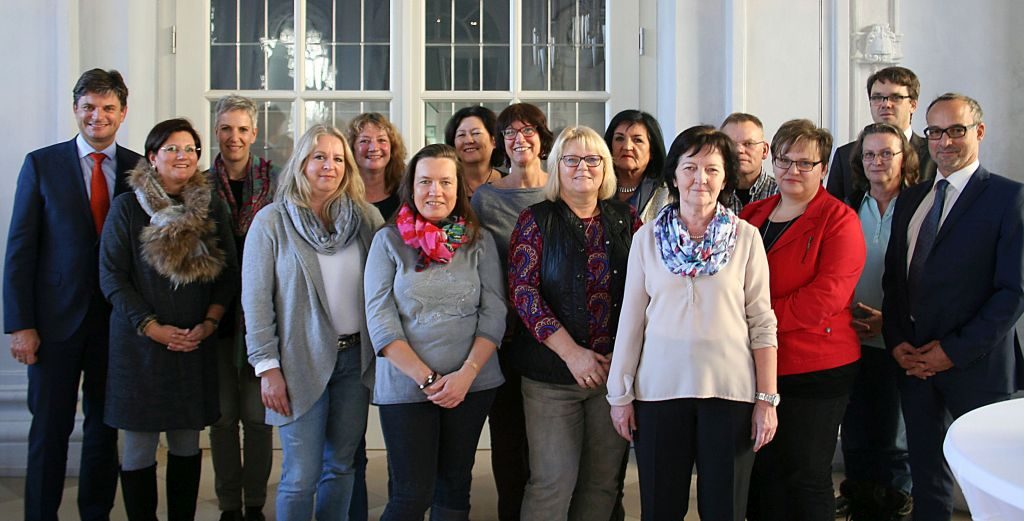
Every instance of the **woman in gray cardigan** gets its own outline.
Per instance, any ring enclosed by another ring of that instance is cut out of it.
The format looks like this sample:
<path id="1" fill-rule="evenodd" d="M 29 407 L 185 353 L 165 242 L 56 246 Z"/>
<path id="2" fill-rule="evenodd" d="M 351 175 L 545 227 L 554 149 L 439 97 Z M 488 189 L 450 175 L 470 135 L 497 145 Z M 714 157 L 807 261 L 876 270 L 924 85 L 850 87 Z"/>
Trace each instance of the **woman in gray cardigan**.
<path id="1" fill-rule="evenodd" d="M 505 328 L 505 306 L 496 248 L 490 234 L 482 233 L 468 201 L 462 168 L 452 147 L 440 144 L 426 146 L 412 158 L 399 189 L 402 204 L 392 224 L 377 232 L 370 250 L 365 278 L 367 319 L 373 347 L 378 355 L 374 401 L 379 407 L 381 424 L 389 459 L 390 497 L 381 521 L 421 521 L 428 507 L 433 521 L 467 521 L 474 455 L 486 414 L 503 379 L 494 353 Z"/>
<path id="2" fill-rule="evenodd" d="M 315 509 L 317 519 L 347 519 L 354 481 L 353 456 L 364 434 L 373 375 L 373 353 L 369 348 L 363 311 L 362 277 L 368 249 L 374 231 L 383 223 L 378 211 L 365 201 L 364 189 L 351 151 L 342 133 L 332 127 L 317 124 L 303 135 L 283 169 L 276 201 L 259 212 L 251 225 L 244 248 L 242 296 L 249 361 L 261 379 L 261 395 L 267 410 L 266 423 L 278 426 L 283 450 L 282 475 L 276 499 L 277 519 L 309 521 Z"/>

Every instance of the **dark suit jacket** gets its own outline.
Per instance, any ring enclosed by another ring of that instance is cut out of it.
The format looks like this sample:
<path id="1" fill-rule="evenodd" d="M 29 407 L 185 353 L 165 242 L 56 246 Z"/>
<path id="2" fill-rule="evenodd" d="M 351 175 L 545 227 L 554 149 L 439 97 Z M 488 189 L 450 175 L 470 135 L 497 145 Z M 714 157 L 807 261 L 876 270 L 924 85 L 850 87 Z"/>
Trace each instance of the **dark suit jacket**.
<path id="1" fill-rule="evenodd" d="M 29 328 L 37 329 L 43 342 L 64 341 L 79 328 L 93 299 L 99 295 L 98 278 L 98 237 L 94 225 L 75 139 L 30 152 L 26 157 L 18 178 L 7 244 L 4 271 L 4 329 L 6 333 Z M 143 156 L 117 145 L 114 196 L 129 190 L 125 180 L 127 171 L 135 167 Z"/>
<path id="2" fill-rule="evenodd" d="M 852 205 L 860 203 L 851 199 L 857 190 L 853 186 L 851 158 L 855 142 L 851 142 L 837 148 L 830 165 L 826 190 L 837 198 Z M 935 178 L 935 166 L 931 159 L 926 138 L 913 133 L 910 142 L 917 154 L 919 159 L 920 184 Z"/>
<path id="3" fill-rule="evenodd" d="M 955 385 L 959 389 L 1010 393 L 1016 387 L 1024 369 L 1017 343 L 1016 324 L 1024 312 L 1024 185 L 989 172 L 980 166 L 965 187 L 940 228 L 930 254 L 924 264 L 919 293 L 911 299 L 907 284 L 908 225 L 915 211 L 932 188 L 932 183 L 924 183 L 905 189 L 896 201 L 883 278 L 883 332 L 887 346 L 891 349 L 905 341 L 917 347 L 937 339 L 955 367 L 931 377 L 939 384 Z"/>

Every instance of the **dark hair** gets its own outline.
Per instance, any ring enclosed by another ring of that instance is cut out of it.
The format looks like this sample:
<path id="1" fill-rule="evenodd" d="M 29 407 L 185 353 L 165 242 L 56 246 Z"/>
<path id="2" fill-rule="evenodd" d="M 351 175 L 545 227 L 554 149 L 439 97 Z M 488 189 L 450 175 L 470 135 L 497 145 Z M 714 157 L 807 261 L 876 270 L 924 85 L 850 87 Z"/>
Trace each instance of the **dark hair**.
<path id="1" fill-rule="evenodd" d="M 187 132 L 193 137 L 197 151 L 197 160 L 201 155 L 201 140 L 198 133 L 187 119 L 181 118 L 176 118 L 163 121 L 155 125 L 150 131 L 146 138 L 144 148 L 144 154 L 148 160 L 151 153 L 155 155 L 163 144 L 169 139 L 171 135 L 177 132 Z"/>
<path id="2" fill-rule="evenodd" d="M 604 135 L 604 140 L 610 150 L 612 149 L 615 129 L 623 123 L 640 124 L 644 126 L 649 136 L 650 154 L 650 160 L 642 176 L 657 179 L 661 174 L 665 161 L 666 154 L 662 130 L 657 120 L 650 113 L 632 109 L 628 109 L 620 112 L 611 119 Z"/>
<path id="3" fill-rule="evenodd" d="M 919 99 L 920 83 L 915 73 L 909 69 L 897 66 L 893 66 L 878 70 L 867 79 L 866 88 L 869 97 L 874 83 L 879 81 L 904 86 L 907 88 L 910 99 L 916 101 Z"/>
<path id="4" fill-rule="evenodd" d="M 546 116 L 537 106 L 527 103 L 517 103 L 508 106 L 498 115 L 496 124 L 492 133 L 495 137 L 496 141 L 500 139 L 501 143 L 496 148 L 494 153 L 499 163 L 507 167 L 511 166 L 510 161 L 505 151 L 504 140 L 502 131 L 516 121 L 520 121 L 536 128 L 541 141 L 541 150 L 539 157 L 542 161 L 546 160 L 554 143 L 555 137 L 548 127 Z M 496 160 L 492 155 L 492 161 Z"/>
<path id="5" fill-rule="evenodd" d="M 495 130 L 497 119 L 496 114 L 491 110 L 483 106 L 476 105 L 461 108 L 453 114 L 446 124 L 445 133 L 445 143 L 450 146 L 454 147 L 456 133 L 463 120 L 470 117 L 476 117 L 480 119 L 491 138 L 495 140 L 495 145 L 497 145 L 500 134 L 495 134 Z M 501 160 L 496 153 L 492 152 L 490 160 L 490 166 L 501 166 Z"/>
<path id="6" fill-rule="evenodd" d="M 85 72 L 80 76 L 73 89 L 73 106 L 77 107 L 78 102 L 81 97 L 89 93 L 104 95 L 111 93 L 116 95 L 121 105 L 122 110 L 127 107 L 128 89 L 121 74 L 116 70 L 112 69 L 108 71 L 99 68 L 95 68 Z"/>
<path id="7" fill-rule="evenodd" d="M 866 175 L 863 162 L 861 158 L 864 140 L 868 135 L 881 134 L 891 135 L 897 137 L 901 144 L 902 161 L 900 175 L 900 189 L 915 185 L 919 180 L 919 159 L 915 149 L 909 143 L 904 133 L 891 124 L 885 123 L 873 123 L 865 127 L 858 136 L 850 157 L 852 172 L 852 182 L 855 189 L 866 192 L 871 188 Z"/>
<path id="8" fill-rule="evenodd" d="M 817 127 L 814 123 L 806 119 L 793 119 L 782 124 L 773 137 L 771 145 L 771 152 L 773 157 L 780 157 L 796 143 L 805 141 L 818 146 L 819 160 L 824 166 L 826 170 L 831 152 L 833 137 L 827 129 Z"/>
<path id="9" fill-rule="evenodd" d="M 723 159 L 725 179 L 718 200 L 724 204 L 737 186 L 739 178 L 739 165 L 738 154 L 734 142 L 724 133 L 709 125 L 698 125 L 685 130 L 678 135 L 670 146 L 666 159 L 663 174 L 663 178 L 674 201 L 678 203 L 680 194 L 678 188 L 675 184 L 675 171 L 679 161 L 683 155 L 691 157 L 705 150 L 719 152 Z"/>
<path id="10" fill-rule="evenodd" d="M 748 122 L 753 124 L 763 131 L 764 127 L 762 121 L 757 117 L 749 113 L 735 112 L 725 118 L 719 128 L 720 130 L 730 124 L 738 124 Z"/>
<path id="11" fill-rule="evenodd" d="M 428 145 L 419 150 L 409 161 L 400 185 L 398 191 L 400 203 L 408 205 L 413 214 L 418 216 L 419 212 L 415 205 L 414 188 L 416 166 L 421 160 L 429 158 L 448 159 L 452 161 L 456 167 L 457 185 L 456 203 L 451 214 L 465 218 L 466 234 L 466 244 L 471 243 L 476 240 L 479 234 L 479 226 L 477 217 L 470 204 L 463 166 L 459 160 L 454 148 L 450 145 L 437 143 Z M 396 219 L 397 213 L 391 217 L 391 223 Z"/>

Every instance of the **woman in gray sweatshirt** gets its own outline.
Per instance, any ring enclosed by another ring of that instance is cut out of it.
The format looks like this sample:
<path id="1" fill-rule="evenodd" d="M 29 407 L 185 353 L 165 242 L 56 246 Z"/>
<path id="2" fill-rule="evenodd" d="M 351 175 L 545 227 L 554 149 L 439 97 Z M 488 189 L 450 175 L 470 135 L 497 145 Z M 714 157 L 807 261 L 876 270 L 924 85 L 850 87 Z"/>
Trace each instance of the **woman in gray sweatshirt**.
<path id="1" fill-rule="evenodd" d="M 412 158 L 399 189 L 402 203 L 392 224 L 380 230 L 373 240 L 367 262 L 365 280 L 366 314 L 371 342 L 378 356 L 373 401 L 379 406 L 381 425 L 389 458 L 391 493 L 381 521 L 421 520 L 428 507 L 434 520 L 468 520 L 471 474 L 480 433 L 497 387 L 504 381 L 494 354 L 505 328 L 505 305 L 498 258 L 492 237 L 481 232 L 467 198 L 463 172 L 452 147 L 440 144 L 426 146 Z"/>

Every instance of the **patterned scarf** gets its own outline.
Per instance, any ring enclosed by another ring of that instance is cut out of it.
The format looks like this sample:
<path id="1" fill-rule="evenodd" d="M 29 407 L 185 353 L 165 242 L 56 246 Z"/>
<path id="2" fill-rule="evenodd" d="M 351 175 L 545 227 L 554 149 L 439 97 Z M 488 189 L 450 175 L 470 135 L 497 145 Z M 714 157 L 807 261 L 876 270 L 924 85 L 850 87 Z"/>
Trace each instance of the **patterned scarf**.
<path id="1" fill-rule="evenodd" d="M 422 271 L 433 262 L 444 264 L 450 263 L 456 249 L 464 243 L 466 238 L 465 220 L 461 217 L 455 218 L 454 222 L 448 220 L 442 221 L 440 227 L 413 213 L 407 204 L 403 204 L 399 210 L 396 219 L 397 227 L 405 244 L 418 250 L 419 256 L 415 269 L 417 272 Z"/>
<path id="2" fill-rule="evenodd" d="M 715 274 L 725 266 L 735 248 L 737 232 L 737 216 L 721 204 L 716 204 L 715 214 L 708 225 L 703 239 L 699 242 L 692 241 L 680 216 L 678 205 L 672 204 L 664 207 L 657 216 L 654 227 L 656 244 L 663 262 L 667 269 L 675 274 L 690 277 Z"/>
<path id="3" fill-rule="evenodd" d="M 215 174 L 216 186 L 219 195 L 228 204 L 234 224 L 234 234 L 240 238 L 246 234 L 254 216 L 262 208 L 271 202 L 273 197 L 271 183 L 271 162 L 262 158 L 255 158 L 251 155 L 247 167 L 247 174 L 243 180 L 242 201 L 236 201 L 230 185 L 230 181 L 222 157 L 218 154 L 211 167 L 211 172 Z"/>

